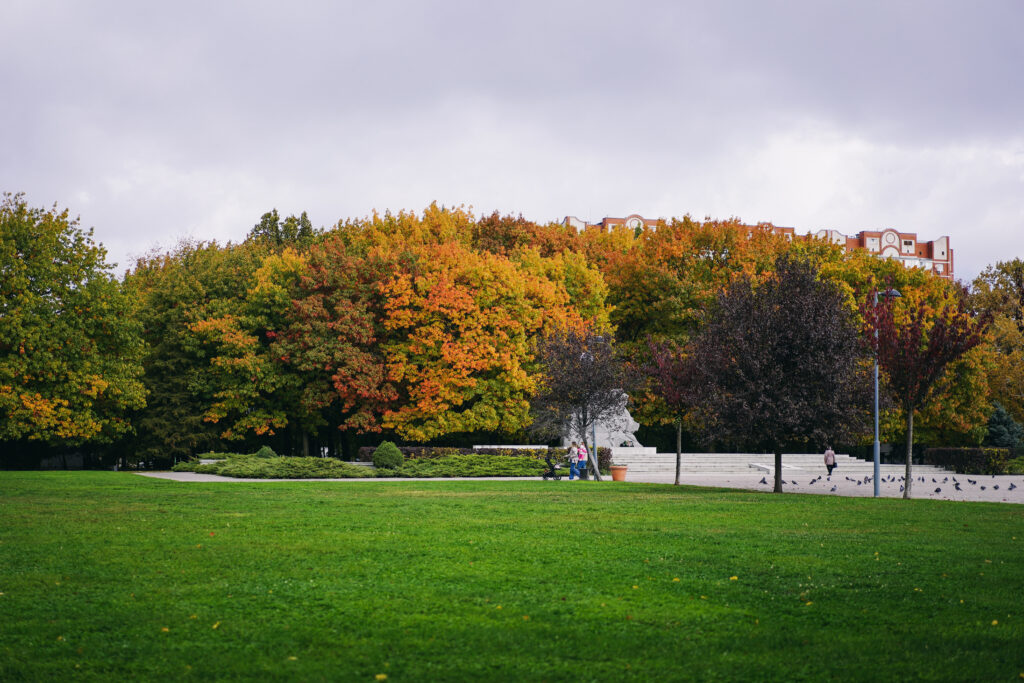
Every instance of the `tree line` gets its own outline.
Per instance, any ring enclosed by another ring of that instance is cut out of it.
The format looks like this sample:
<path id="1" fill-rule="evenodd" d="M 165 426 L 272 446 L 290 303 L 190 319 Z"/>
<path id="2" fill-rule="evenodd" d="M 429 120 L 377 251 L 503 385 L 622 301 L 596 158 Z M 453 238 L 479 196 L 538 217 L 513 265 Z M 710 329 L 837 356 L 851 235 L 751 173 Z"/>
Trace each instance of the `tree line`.
<path id="1" fill-rule="evenodd" d="M 276 210 L 264 214 L 241 243 L 190 241 L 140 257 L 120 276 L 113 275 L 103 248 L 65 209 L 30 207 L 23 195 L 5 194 L 0 215 L 0 465 L 52 449 L 80 449 L 102 462 L 163 462 L 210 450 L 242 450 L 267 445 L 284 454 L 320 453 L 352 457 L 355 447 L 387 437 L 410 443 L 520 442 L 539 419 L 534 400 L 548 388 L 542 341 L 567 332 L 605 337 L 625 364 L 635 369 L 650 368 L 667 344 L 685 358 L 723 315 L 722 295 L 745 283 L 753 293 L 776 281 L 781 263 L 804 263 L 815 281 L 826 282 L 849 322 L 833 343 L 862 344 L 870 316 L 862 304 L 873 291 L 893 287 L 904 295 L 886 304 L 897 329 L 919 315 L 922 344 L 949 301 L 963 301 L 970 316 L 991 315 L 992 327 L 978 344 L 949 364 L 916 406 L 895 400 L 885 407 L 882 432 L 887 441 L 905 437 L 910 413 L 915 440 L 943 445 L 978 444 L 985 438 L 995 406 L 1017 421 L 1023 420 L 1024 289 L 1020 259 L 988 267 L 969 291 L 929 273 L 815 240 L 787 241 L 765 224 L 751 228 L 734 221 L 670 219 L 651 229 L 584 230 L 495 213 L 476 217 L 466 209 L 429 206 L 423 211 L 376 214 L 316 229 L 304 213 L 281 218 Z M 649 429 L 665 424 L 690 438 L 709 437 L 714 418 L 692 399 L 683 412 L 648 374 L 630 393 L 632 415 Z"/>

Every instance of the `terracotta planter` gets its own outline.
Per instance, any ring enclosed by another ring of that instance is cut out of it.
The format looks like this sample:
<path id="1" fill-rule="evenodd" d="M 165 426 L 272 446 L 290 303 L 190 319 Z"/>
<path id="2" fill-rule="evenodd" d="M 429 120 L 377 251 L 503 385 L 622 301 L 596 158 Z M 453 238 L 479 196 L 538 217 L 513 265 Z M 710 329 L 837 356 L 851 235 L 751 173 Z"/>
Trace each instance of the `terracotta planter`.
<path id="1" fill-rule="evenodd" d="M 626 477 L 627 467 L 626 465 L 611 465 L 611 475 L 613 481 L 625 481 Z"/>

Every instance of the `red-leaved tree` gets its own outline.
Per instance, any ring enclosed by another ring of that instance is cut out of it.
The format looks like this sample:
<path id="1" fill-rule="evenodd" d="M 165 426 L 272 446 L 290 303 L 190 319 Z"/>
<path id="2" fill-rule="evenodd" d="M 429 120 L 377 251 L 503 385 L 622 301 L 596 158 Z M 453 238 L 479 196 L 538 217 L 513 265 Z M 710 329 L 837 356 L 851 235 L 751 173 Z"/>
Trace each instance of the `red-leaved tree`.
<path id="1" fill-rule="evenodd" d="M 676 450 L 675 485 L 680 485 L 680 479 L 683 423 L 686 414 L 695 403 L 693 367 L 688 361 L 682 349 L 672 341 L 659 343 L 649 341 L 650 360 L 643 368 L 643 373 L 646 377 L 652 393 L 661 400 L 676 426 Z"/>
<path id="2" fill-rule="evenodd" d="M 867 338 L 877 357 L 879 365 L 887 375 L 892 394 L 905 411 L 907 424 L 904 498 L 910 498 L 912 483 L 912 456 L 914 412 L 928 403 L 931 398 L 931 390 L 946 371 L 946 367 L 983 342 L 992 317 L 987 313 L 976 315 L 969 306 L 966 289 L 956 285 L 936 307 L 924 299 L 908 302 L 905 318 L 899 317 L 891 296 L 875 306 L 870 303 L 863 306 Z M 875 298 L 873 291 L 866 299 L 873 302 Z"/>

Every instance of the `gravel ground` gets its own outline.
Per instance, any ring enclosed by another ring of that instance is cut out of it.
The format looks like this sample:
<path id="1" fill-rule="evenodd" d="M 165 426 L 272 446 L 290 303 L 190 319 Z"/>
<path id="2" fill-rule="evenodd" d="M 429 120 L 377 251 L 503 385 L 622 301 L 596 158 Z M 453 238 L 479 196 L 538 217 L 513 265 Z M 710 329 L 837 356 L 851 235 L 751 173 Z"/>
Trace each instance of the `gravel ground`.
<path id="1" fill-rule="evenodd" d="M 947 475 L 936 477 L 928 475 L 923 482 L 917 477 L 912 488 L 912 498 L 919 499 L 1002 502 L 1024 504 L 1024 475 L 981 476 Z M 830 479 L 822 474 L 787 474 L 783 486 L 784 492 L 829 495 L 870 497 L 874 494 L 871 481 L 840 475 L 837 471 Z M 773 489 L 771 477 L 760 474 L 687 474 L 680 479 L 684 485 L 755 490 L 769 492 Z M 276 482 L 297 480 L 235 478 L 185 472 L 138 472 L 143 476 L 186 482 Z M 630 476 L 626 479 L 633 482 L 671 484 L 675 480 L 673 475 Z M 901 498 L 900 481 L 883 481 L 880 486 L 880 496 Z M 365 482 L 382 480 L 376 479 L 319 479 L 300 481 Z M 393 482 L 458 480 L 462 479 L 389 479 Z M 500 477 L 472 478 L 472 480 L 508 480 Z M 572 485 L 576 483 L 564 479 L 551 484 Z M 960 483 L 960 491 L 954 487 L 954 478 Z"/>

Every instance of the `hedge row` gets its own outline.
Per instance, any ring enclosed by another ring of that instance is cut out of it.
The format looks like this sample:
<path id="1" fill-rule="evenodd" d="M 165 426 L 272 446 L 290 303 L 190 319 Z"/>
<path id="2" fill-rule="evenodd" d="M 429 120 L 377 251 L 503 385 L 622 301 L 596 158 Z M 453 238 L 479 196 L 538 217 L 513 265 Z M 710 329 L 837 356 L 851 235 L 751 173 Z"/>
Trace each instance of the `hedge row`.
<path id="1" fill-rule="evenodd" d="M 532 449 L 516 449 L 496 448 L 482 449 L 443 447 L 402 446 L 398 448 L 407 460 L 431 459 L 459 455 L 493 455 L 517 457 L 529 457 L 541 460 L 547 455 L 551 455 L 556 462 L 565 462 L 567 458 L 568 448 Z M 611 449 L 606 447 L 597 447 L 599 469 L 607 472 L 611 464 Z M 369 462 L 373 460 L 374 446 L 365 446 L 358 449 L 358 457 L 360 461 Z"/>
<path id="2" fill-rule="evenodd" d="M 961 474 L 985 474 L 990 475 L 1005 474 L 1009 472 L 1010 458 L 1010 452 L 1007 448 L 969 447 L 965 448 L 941 447 L 926 449 L 923 456 L 923 464 L 940 466 L 954 471 Z"/>
<path id="3" fill-rule="evenodd" d="M 252 455 L 227 454 L 229 456 L 214 463 L 203 464 L 196 460 L 179 463 L 173 467 L 173 471 L 188 471 L 240 478 L 279 479 L 354 478 L 374 477 L 373 469 L 329 458 L 305 457 L 260 457 Z M 219 457 L 226 454 L 211 454 L 206 457 Z"/>
<path id="4" fill-rule="evenodd" d="M 373 477 L 399 478 L 422 477 L 533 477 L 541 475 L 547 465 L 533 457 L 501 457 L 480 454 L 452 455 L 406 462 L 395 468 L 379 469 L 357 465 L 330 458 L 302 457 L 280 457 L 262 458 L 251 455 L 229 454 L 204 454 L 218 457 L 217 462 L 203 464 L 196 460 L 179 463 L 172 469 L 240 478 L 277 479 L 368 478 Z"/>

